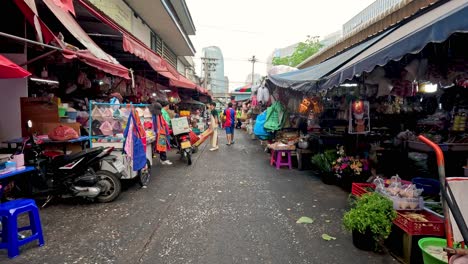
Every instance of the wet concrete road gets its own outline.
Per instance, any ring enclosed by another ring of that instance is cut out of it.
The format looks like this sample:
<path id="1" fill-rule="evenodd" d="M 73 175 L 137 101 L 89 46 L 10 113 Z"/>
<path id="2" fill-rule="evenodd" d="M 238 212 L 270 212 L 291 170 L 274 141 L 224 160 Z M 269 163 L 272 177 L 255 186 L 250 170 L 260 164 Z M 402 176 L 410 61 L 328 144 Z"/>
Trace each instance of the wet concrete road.
<path id="1" fill-rule="evenodd" d="M 350 235 L 341 228 L 341 217 L 347 205 L 347 194 L 338 187 L 325 185 L 310 173 L 284 169 L 277 170 L 269 165 L 269 157 L 258 142 L 250 139 L 242 132 L 236 131 L 236 144 L 229 147 L 225 145 L 224 133 L 220 133 L 220 150 L 211 153 L 205 143 L 194 157 L 194 165 L 188 166 L 179 161 L 174 151 L 170 156 L 174 162 L 173 166 L 155 165 L 150 185 L 146 190 L 131 186 L 114 202 L 109 204 L 94 204 L 72 201 L 67 201 L 51 205 L 41 211 L 46 244 L 42 249 L 32 245 L 24 246 L 20 256 L 12 260 L 6 258 L 6 252 L 1 251 L 0 263 L 226 263 L 397 263 L 391 257 L 357 250 L 352 244 Z M 308 216 L 314 219 L 314 223 L 307 225 L 295 223 L 300 216 Z M 333 241 L 325 241 L 320 236 L 325 233 L 338 238 Z"/>

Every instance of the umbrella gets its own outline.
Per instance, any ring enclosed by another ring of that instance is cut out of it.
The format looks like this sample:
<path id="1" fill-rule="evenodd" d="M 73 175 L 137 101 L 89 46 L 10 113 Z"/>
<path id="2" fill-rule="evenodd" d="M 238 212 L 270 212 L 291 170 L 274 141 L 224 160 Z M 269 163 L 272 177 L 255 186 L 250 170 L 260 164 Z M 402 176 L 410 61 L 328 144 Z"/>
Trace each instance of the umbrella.
<path id="1" fill-rule="evenodd" d="M 251 87 L 252 85 L 250 84 L 248 84 L 246 85 L 235 89 L 234 92 L 243 92 L 250 93 L 251 91 Z"/>
<path id="2" fill-rule="evenodd" d="M 25 70 L 21 67 L 15 64 L 2 55 L 0 55 L 0 79 L 22 78 L 24 78 L 30 75 L 32 74 Z"/>

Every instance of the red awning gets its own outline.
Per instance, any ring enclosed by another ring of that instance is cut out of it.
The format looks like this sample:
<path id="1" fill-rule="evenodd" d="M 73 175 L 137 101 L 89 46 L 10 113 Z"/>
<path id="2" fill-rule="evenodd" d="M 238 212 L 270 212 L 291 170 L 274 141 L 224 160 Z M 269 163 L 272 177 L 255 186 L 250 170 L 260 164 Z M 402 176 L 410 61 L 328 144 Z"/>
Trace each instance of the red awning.
<path id="1" fill-rule="evenodd" d="M 123 66 L 119 64 L 113 64 L 102 60 L 96 57 L 87 50 L 74 51 L 68 50 L 64 50 L 64 56 L 69 59 L 76 58 L 85 63 L 95 68 L 115 76 L 121 77 L 125 79 L 130 79 L 128 69 Z"/>
<path id="2" fill-rule="evenodd" d="M 97 57 L 91 51 L 87 50 L 74 51 L 67 49 L 66 45 L 56 38 L 52 32 L 40 19 L 23 0 L 15 0 L 15 2 L 25 16 L 26 20 L 34 27 L 39 24 L 46 43 L 53 41 L 63 49 L 62 54 L 68 59 L 78 59 L 87 64 L 98 69 L 110 74 L 121 77 L 126 79 L 130 79 L 128 69 L 121 65 L 113 58 L 102 50 L 93 42 L 96 47 L 94 50 L 100 50 L 99 54 L 106 56 L 117 63 L 110 62 Z M 79 29 L 75 28 L 74 31 L 77 32 L 81 30 L 85 35 L 89 37 L 80 27 Z M 79 26 L 73 18 L 75 26 Z M 56 6 L 53 2 L 51 6 Z M 66 13 L 66 14 L 72 18 L 70 14 Z M 51 1 L 49 0 L 44 0 L 44 2 Z M 80 39 L 87 39 L 84 37 Z"/>
<path id="3" fill-rule="evenodd" d="M 83 0 L 78 0 L 78 2 L 97 18 L 123 35 L 123 47 L 124 51 L 131 53 L 143 60 L 147 61 L 150 66 L 158 73 L 169 79 L 171 85 L 184 88 L 195 89 L 196 85 L 192 82 L 183 76 L 163 58 L 156 53 L 129 32 L 123 28 L 106 15 L 96 9 Z"/>
<path id="4" fill-rule="evenodd" d="M 170 79 L 169 82 L 170 85 L 172 86 L 184 88 L 190 89 L 194 89 L 195 90 L 197 86 L 195 84 L 185 77 L 181 75 L 179 75 L 179 79 L 177 80 Z"/>
<path id="5" fill-rule="evenodd" d="M 30 73 L 21 67 L 12 62 L 4 56 L 0 55 L 0 79 L 1 79 L 24 78 L 30 75 L 32 74 Z"/>
<path id="6" fill-rule="evenodd" d="M 16 4 L 21 11 L 25 16 L 26 19 L 32 26 L 36 31 L 37 39 L 38 41 L 43 43 L 48 44 L 56 38 L 47 26 L 41 21 L 37 15 L 37 11 L 32 11 L 36 9 L 35 2 L 33 1 L 18 0 L 14 0 Z"/>
<path id="7" fill-rule="evenodd" d="M 64 11 L 69 12 L 75 16 L 76 16 L 73 4 L 73 0 L 53 0 L 53 1 L 55 4 L 56 5 L 64 10 Z"/>

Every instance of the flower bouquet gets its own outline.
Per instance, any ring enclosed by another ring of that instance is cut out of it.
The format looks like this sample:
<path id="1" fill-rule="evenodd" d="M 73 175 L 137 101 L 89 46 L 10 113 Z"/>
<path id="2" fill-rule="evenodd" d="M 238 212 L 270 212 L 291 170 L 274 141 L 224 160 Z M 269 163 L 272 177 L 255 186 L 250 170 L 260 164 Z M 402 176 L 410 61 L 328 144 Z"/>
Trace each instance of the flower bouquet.
<path id="1" fill-rule="evenodd" d="M 358 157 L 346 156 L 342 147 L 338 148 L 338 153 L 340 156 L 336 161 L 331 164 L 333 165 L 332 169 L 343 188 L 347 190 L 351 190 L 351 186 L 353 182 L 361 182 L 365 180 L 365 176 L 369 171 L 369 165 L 367 159 L 361 159 Z"/>

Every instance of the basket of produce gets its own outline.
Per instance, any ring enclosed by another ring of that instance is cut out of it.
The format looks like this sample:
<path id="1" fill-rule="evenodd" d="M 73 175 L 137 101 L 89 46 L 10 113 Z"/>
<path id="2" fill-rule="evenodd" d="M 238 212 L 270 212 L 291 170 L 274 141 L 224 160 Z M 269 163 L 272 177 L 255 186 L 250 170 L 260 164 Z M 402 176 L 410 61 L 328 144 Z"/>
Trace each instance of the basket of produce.
<path id="1" fill-rule="evenodd" d="M 399 227 L 407 233 L 411 235 L 425 235 L 440 236 L 444 236 L 445 232 L 443 220 L 439 217 L 434 215 L 427 211 L 423 210 L 419 211 L 397 211 L 397 217 L 393 223 Z"/>

